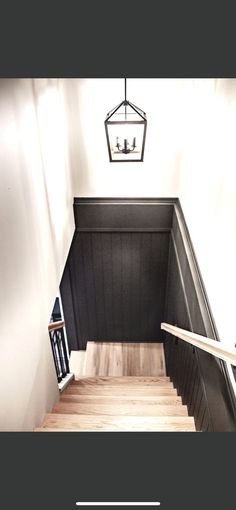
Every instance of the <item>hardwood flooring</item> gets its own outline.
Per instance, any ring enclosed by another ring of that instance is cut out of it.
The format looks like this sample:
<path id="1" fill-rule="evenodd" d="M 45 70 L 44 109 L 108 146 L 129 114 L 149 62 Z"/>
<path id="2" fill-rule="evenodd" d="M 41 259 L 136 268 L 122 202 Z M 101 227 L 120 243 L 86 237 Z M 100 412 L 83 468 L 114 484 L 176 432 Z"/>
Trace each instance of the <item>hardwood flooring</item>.
<path id="1" fill-rule="evenodd" d="M 71 356 L 71 363 L 76 379 L 83 375 L 94 376 L 165 376 L 165 362 L 163 344 L 159 343 L 115 343 L 87 342 L 87 351 L 72 351 Z"/>

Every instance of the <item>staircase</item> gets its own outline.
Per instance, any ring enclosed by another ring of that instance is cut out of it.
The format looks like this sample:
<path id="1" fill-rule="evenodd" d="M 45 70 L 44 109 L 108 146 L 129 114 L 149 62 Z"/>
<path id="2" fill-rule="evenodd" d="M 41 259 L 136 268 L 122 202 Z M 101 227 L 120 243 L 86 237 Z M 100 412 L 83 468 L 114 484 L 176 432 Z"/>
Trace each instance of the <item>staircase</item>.
<path id="1" fill-rule="evenodd" d="M 195 431 L 194 419 L 188 415 L 187 407 L 183 405 L 181 400 L 169 379 L 165 374 L 164 354 L 162 344 L 125 344 L 88 342 L 87 351 L 77 352 L 71 355 L 71 365 L 75 374 L 75 378 L 61 394 L 60 401 L 56 403 L 51 413 L 47 414 L 41 427 L 34 430 L 38 432 L 77 431 Z"/>

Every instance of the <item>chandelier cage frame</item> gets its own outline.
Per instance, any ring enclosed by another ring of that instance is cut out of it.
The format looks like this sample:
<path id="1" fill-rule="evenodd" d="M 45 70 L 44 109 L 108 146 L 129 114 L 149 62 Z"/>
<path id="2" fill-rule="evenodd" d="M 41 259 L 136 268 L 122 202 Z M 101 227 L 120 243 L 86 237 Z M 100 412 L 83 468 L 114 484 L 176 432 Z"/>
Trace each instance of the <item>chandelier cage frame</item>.
<path id="1" fill-rule="evenodd" d="M 110 162 L 143 162 L 147 127 L 147 117 L 145 112 L 140 108 L 127 100 L 126 94 L 127 90 L 126 81 L 125 77 L 125 99 L 112 109 L 108 113 L 104 122 L 108 149 L 109 158 Z M 136 137 L 133 137 L 132 147 L 125 137 L 123 147 L 119 142 L 119 137 L 116 136 L 115 152 L 114 145 L 112 142 L 110 132 L 110 128 L 114 126 L 118 128 L 120 126 L 132 126 L 141 127 L 143 128 L 142 138 L 140 135 L 141 142 L 139 144 L 139 151 L 134 151 L 137 147 L 136 142 Z M 113 117 L 117 118 L 118 114 L 123 116 L 123 120 L 114 120 Z M 135 115 L 135 120 L 130 120 L 131 114 Z M 137 153 L 137 157 L 132 157 L 132 153 Z M 120 153 L 123 157 L 115 156 Z"/>

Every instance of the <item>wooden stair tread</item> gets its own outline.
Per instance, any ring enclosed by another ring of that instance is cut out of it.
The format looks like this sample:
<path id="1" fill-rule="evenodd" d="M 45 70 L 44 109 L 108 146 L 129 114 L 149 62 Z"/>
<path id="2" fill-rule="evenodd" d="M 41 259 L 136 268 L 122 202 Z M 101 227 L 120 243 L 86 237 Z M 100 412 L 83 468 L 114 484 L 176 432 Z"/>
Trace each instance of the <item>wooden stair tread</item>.
<path id="1" fill-rule="evenodd" d="M 65 428 L 66 427 L 60 428 L 40 427 L 34 429 L 34 432 L 40 432 L 55 433 L 59 432 L 63 433 L 65 432 L 69 433 L 88 432 L 196 432 L 195 428 L 191 425 L 189 426 L 188 424 L 184 426 L 180 424 L 158 424 L 154 427 L 142 428 L 143 427 L 137 428 L 137 427 L 132 429 L 120 428 L 114 426 L 106 428 L 99 428 L 101 429 L 94 428 L 90 428 L 86 427 L 86 428 L 75 429 Z"/>
<path id="2" fill-rule="evenodd" d="M 125 384 L 132 385 L 170 385 L 172 388 L 172 384 L 170 381 L 169 377 L 165 376 L 157 377 L 149 376 L 145 377 L 135 376 L 120 376 L 116 377 L 110 376 L 97 376 L 91 377 L 85 376 L 81 376 L 78 380 L 74 380 L 70 383 L 75 386 L 85 384 L 90 384 L 95 385 L 93 384 L 102 385 L 106 384 L 113 385 L 127 385 Z"/>
<path id="3" fill-rule="evenodd" d="M 128 431 L 160 431 L 164 430 L 177 431 L 195 431 L 194 419 L 192 417 L 184 416 L 147 416 L 143 417 L 137 416 L 105 416 L 99 415 L 95 416 L 81 415 L 74 415 L 50 413 L 45 418 L 42 428 L 54 429 L 84 431 L 88 430 L 105 431 L 117 431 L 121 430 Z M 39 431 L 39 429 L 35 429 L 35 431 Z"/>
<path id="4" fill-rule="evenodd" d="M 74 385 L 70 385 L 63 391 L 62 395 L 72 394 L 75 395 L 94 395 L 113 396 L 113 395 L 122 396 L 130 395 L 137 396 L 151 396 L 164 395 L 162 396 L 171 395 L 177 395 L 176 391 L 173 387 L 159 386 L 154 387 L 150 386 L 143 387 L 133 386 L 132 387 L 123 385 L 123 386 L 94 385 L 80 385 L 76 386 Z"/>
<path id="5" fill-rule="evenodd" d="M 162 396 L 164 395 L 150 396 L 145 396 L 141 395 L 137 396 L 133 395 L 127 395 L 122 396 L 118 395 L 95 395 L 65 394 L 63 393 L 60 399 L 61 402 L 79 403 L 102 404 L 120 404 L 118 405 L 128 404 L 132 406 L 139 405 L 146 403 L 151 405 L 155 404 L 182 405 L 182 400 L 180 396 L 172 395 Z"/>
<path id="6" fill-rule="evenodd" d="M 53 411 L 54 413 L 65 414 L 99 415 L 105 415 L 110 416 L 117 415 L 134 416 L 132 415 L 143 416 L 188 416 L 187 407 L 185 406 L 164 405 L 143 403 L 142 405 L 138 404 L 132 406 L 128 404 L 96 404 L 59 402 L 54 406 Z"/>
<path id="7" fill-rule="evenodd" d="M 140 348 L 146 348 L 148 349 L 158 347 L 158 348 L 163 346 L 163 342 L 121 342 L 112 340 L 110 341 L 104 341 L 106 342 L 100 341 L 88 340 L 87 342 L 87 346 L 93 346 L 91 345 L 98 346 L 119 346 L 123 348 L 124 349 L 128 347 L 131 348 L 137 347 Z"/>

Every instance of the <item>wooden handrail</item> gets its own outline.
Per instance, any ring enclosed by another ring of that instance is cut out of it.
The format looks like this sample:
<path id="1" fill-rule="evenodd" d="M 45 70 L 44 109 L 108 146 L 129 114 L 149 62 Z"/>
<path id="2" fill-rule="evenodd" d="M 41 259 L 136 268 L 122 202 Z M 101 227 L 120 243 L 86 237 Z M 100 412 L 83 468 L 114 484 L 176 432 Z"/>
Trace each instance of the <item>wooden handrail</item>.
<path id="1" fill-rule="evenodd" d="M 59 321 L 57 321 L 55 322 L 49 323 L 48 327 L 48 331 L 51 331 L 59 329 L 63 327 L 64 327 L 65 324 L 63 320 Z"/>
<path id="2" fill-rule="evenodd" d="M 235 366 L 236 366 L 236 349 L 232 349 L 222 342 L 217 341 L 191 332 L 177 327 L 166 323 L 161 323 L 161 329 L 183 340 L 188 343 L 205 351 Z"/>

